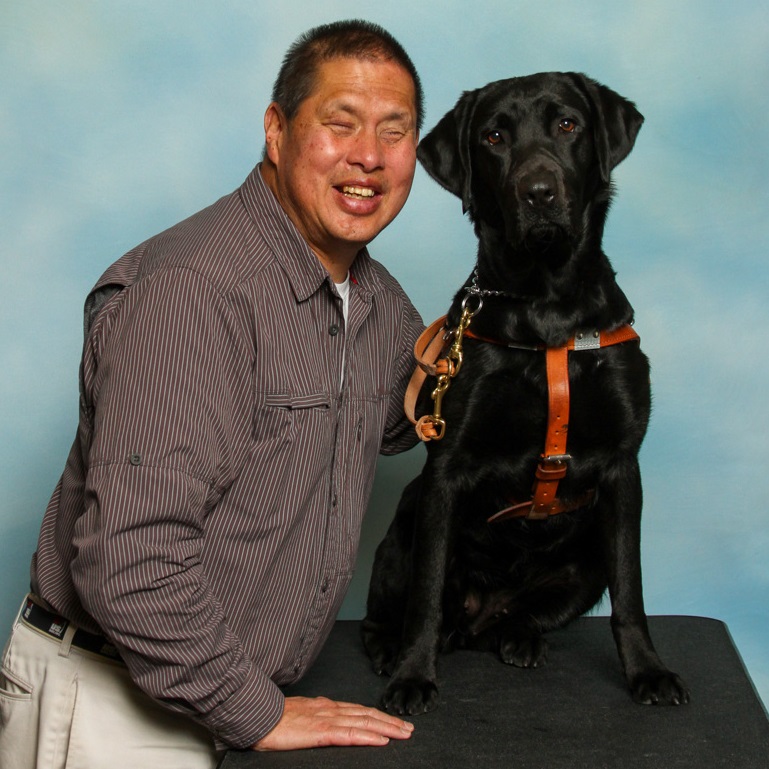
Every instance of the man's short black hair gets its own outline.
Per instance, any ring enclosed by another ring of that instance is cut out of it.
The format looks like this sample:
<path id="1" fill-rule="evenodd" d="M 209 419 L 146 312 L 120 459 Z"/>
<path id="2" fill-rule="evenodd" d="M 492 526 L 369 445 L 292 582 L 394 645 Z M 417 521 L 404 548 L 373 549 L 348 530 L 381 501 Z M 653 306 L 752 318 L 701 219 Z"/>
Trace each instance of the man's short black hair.
<path id="1" fill-rule="evenodd" d="M 417 122 L 417 128 L 421 129 L 424 116 L 424 98 L 420 79 L 411 60 L 403 48 L 391 34 L 377 24 L 361 20 L 346 20 L 318 26 L 302 34 L 287 51 L 273 88 L 272 100 L 278 104 L 289 119 L 294 117 L 300 105 L 312 92 L 318 67 L 323 62 L 336 58 L 394 61 L 408 72 L 414 82 Z"/>

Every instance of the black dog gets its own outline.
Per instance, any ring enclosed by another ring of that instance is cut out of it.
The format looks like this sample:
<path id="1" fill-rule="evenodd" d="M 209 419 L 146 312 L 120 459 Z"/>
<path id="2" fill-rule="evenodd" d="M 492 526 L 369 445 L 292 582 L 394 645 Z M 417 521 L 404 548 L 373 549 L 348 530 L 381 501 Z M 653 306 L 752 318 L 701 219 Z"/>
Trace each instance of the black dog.
<path id="1" fill-rule="evenodd" d="M 558 628 L 592 608 L 609 588 L 614 638 L 633 698 L 640 703 L 680 704 L 689 701 L 685 684 L 663 666 L 650 640 L 643 602 L 640 557 L 641 482 L 637 457 L 650 414 L 649 364 L 630 328 L 634 314 L 600 245 L 612 190 L 610 172 L 630 153 L 643 118 L 634 105 L 611 90 L 579 74 L 549 73 L 499 81 L 466 94 L 421 142 L 417 156 L 430 175 L 462 200 L 479 240 L 477 267 L 450 307 L 446 326 L 457 337 L 464 308 L 472 326 L 461 341 L 463 361 L 442 402 L 445 436 L 429 443 L 425 470 L 405 490 L 393 522 L 376 555 L 362 635 L 376 672 L 392 674 L 382 699 L 386 710 L 413 715 L 430 709 L 437 700 L 436 658 L 439 651 L 455 648 L 495 649 L 505 663 L 534 668 L 546 660 L 545 632 Z M 560 426 L 547 427 L 554 408 L 549 398 L 546 348 L 565 348 L 571 339 L 574 350 L 563 357 L 569 406 Z M 568 440 L 567 452 L 550 456 L 544 439 L 550 428 Z M 557 500 L 531 500 L 534 482 L 557 489 Z M 433 378 L 422 389 L 420 410 L 430 412 Z"/>

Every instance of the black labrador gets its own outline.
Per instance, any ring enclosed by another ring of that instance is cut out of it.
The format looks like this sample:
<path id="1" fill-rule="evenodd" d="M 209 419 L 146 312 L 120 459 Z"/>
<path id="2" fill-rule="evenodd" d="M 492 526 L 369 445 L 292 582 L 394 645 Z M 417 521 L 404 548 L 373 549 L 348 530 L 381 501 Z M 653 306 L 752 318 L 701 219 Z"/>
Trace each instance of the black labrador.
<path id="1" fill-rule="evenodd" d="M 476 269 L 452 302 L 446 325 L 455 334 L 469 306 L 470 326 L 462 341 L 461 370 L 451 379 L 442 401 L 443 438 L 430 442 L 424 471 L 405 488 L 394 520 L 376 555 L 361 636 L 377 673 L 392 675 L 381 702 L 388 711 L 414 715 L 431 709 L 437 701 L 436 666 L 438 652 L 457 648 L 495 650 L 505 663 L 535 668 L 546 661 L 545 635 L 595 607 L 608 587 L 611 603 L 611 625 L 632 698 L 641 703 L 677 704 L 689 701 L 685 684 L 662 664 L 650 639 L 643 602 L 640 555 L 642 489 L 637 456 L 650 414 L 649 365 L 633 332 L 606 346 L 598 341 L 632 325 L 633 311 L 602 248 L 602 233 L 612 194 L 611 171 L 630 153 L 643 120 L 634 104 L 599 83 L 577 73 L 546 73 L 499 81 L 465 94 L 420 143 L 417 158 L 436 181 L 460 198 L 479 239 Z M 554 457 L 547 454 L 552 406 L 546 351 L 567 348 L 568 413 L 557 431 L 569 435 L 566 451 Z M 532 488 L 552 471 L 557 478 L 555 507 L 535 509 Z M 427 379 L 420 397 L 420 411 L 430 413 L 436 379 Z"/>

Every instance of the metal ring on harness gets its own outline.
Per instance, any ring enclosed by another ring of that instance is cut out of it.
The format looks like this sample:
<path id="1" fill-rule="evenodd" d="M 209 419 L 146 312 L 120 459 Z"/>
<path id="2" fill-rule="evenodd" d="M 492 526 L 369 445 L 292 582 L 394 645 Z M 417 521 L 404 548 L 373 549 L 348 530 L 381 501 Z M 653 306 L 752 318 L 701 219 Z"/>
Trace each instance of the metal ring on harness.
<path id="1" fill-rule="evenodd" d="M 468 317 L 472 318 L 479 313 L 483 306 L 483 298 L 477 290 L 473 291 L 472 287 L 467 289 L 467 291 L 461 303 L 461 308 L 463 312 L 467 309 Z M 476 308 L 472 310 L 468 308 L 468 300 L 472 297 L 476 298 L 478 303 Z"/>

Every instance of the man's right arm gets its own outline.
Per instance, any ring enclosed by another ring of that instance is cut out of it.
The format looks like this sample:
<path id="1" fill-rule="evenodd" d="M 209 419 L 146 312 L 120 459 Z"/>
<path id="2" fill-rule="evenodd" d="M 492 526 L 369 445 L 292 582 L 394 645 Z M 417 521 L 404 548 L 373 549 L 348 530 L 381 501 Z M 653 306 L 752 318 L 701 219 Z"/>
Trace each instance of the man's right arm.
<path id="1" fill-rule="evenodd" d="M 93 407 L 93 435 L 88 454 L 89 467 L 82 496 L 85 506 L 71 533 L 77 553 L 69 568 L 82 605 L 120 650 L 134 681 L 157 701 L 200 722 L 226 743 L 245 748 L 274 727 L 283 711 L 283 694 L 254 664 L 227 623 L 226 597 L 214 595 L 202 559 L 208 516 L 215 514 L 216 502 L 238 472 L 252 425 L 252 354 L 231 311 L 214 286 L 191 270 L 177 269 L 153 276 L 124 296 L 86 394 Z"/>

